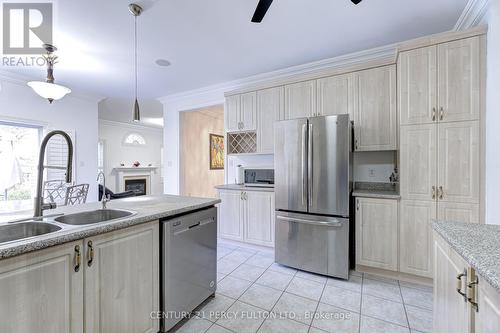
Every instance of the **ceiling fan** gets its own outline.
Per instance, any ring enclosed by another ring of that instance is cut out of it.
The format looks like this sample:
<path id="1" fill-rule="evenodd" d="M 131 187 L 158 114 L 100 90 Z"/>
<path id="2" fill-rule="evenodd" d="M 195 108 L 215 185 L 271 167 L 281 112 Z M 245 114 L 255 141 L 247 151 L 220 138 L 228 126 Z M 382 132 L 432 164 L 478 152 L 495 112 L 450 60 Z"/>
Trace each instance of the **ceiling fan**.
<path id="1" fill-rule="evenodd" d="M 257 7 L 253 16 L 251 22 L 255 23 L 259 23 L 262 21 L 273 1 L 274 0 L 259 0 Z M 354 4 L 358 4 L 363 0 L 351 0 Z"/>

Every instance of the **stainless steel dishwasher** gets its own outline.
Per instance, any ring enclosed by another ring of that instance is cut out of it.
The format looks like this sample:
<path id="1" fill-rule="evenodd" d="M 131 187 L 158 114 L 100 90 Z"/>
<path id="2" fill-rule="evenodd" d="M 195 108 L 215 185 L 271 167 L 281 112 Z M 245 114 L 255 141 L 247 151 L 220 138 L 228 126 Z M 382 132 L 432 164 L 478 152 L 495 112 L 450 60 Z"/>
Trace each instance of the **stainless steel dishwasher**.
<path id="1" fill-rule="evenodd" d="M 214 206 L 203 210 L 173 218 L 162 220 L 160 225 L 162 229 L 161 276 L 162 283 L 161 290 L 161 308 L 163 315 L 161 326 L 161 332 L 167 332 L 177 324 L 184 316 L 192 311 L 215 292 L 216 288 L 217 240 L 217 210 Z"/>

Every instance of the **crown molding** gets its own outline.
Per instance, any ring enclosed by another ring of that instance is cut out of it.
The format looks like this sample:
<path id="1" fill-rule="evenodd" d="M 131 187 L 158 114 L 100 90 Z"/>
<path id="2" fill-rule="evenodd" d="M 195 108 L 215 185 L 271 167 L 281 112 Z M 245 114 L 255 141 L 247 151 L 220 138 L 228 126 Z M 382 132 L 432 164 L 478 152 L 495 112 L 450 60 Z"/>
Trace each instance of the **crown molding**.
<path id="1" fill-rule="evenodd" d="M 163 133 L 163 128 L 161 127 L 151 126 L 140 124 L 135 124 L 110 120 L 98 118 L 98 124 L 100 125 L 104 125 L 117 127 L 133 129 L 138 130 L 148 130 L 148 131 L 152 130 L 157 131 L 161 133 Z"/>
<path id="2" fill-rule="evenodd" d="M 298 81 L 318 78 L 346 72 L 395 63 L 397 52 L 397 44 L 389 45 L 322 60 L 260 74 L 241 79 L 165 96 L 157 99 L 169 110 L 186 110 L 220 104 L 224 102 L 224 95 L 233 94 L 276 86 Z"/>
<path id="3" fill-rule="evenodd" d="M 0 83 L 5 82 L 25 87 L 27 86 L 26 83 L 33 80 L 33 78 L 28 76 L 10 72 L 0 69 Z M 74 98 L 86 101 L 88 102 L 97 103 L 105 97 L 95 95 L 85 94 L 78 92 L 73 91 L 64 98 Z"/>
<path id="4" fill-rule="evenodd" d="M 455 31 L 460 31 L 468 29 L 478 25 L 481 23 L 487 12 L 490 0 L 469 0 L 467 4 L 456 23 L 453 29 Z"/>

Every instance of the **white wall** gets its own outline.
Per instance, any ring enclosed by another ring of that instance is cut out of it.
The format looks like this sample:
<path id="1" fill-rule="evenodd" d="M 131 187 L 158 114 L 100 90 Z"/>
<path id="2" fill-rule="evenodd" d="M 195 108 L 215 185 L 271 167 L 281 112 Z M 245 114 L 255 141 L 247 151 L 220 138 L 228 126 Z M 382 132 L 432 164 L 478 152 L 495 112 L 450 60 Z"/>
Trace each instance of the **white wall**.
<path id="1" fill-rule="evenodd" d="M 152 165 L 158 167 L 151 181 L 151 194 L 159 194 L 163 193 L 163 186 L 161 174 L 161 148 L 163 144 L 163 138 L 162 129 L 116 122 L 99 119 L 99 140 L 104 140 L 104 171 L 106 175 L 106 186 L 114 192 L 118 190 L 117 175 L 112 168 L 119 167 L 121 162 L 130 167 L 134 161 L 139 161 L 142 166 Z M 131 133 L 137 133 L 141 135 L 146 139 L 146 146 L 134 146 L 124 145 L 123 141 L 126 135 Z"/>
<path id="2" fill-rule="evenodd" d="M 37 95 L 27 86 L 23 82 L 19 83 L 0 77 L 0 119 L 14 121 L 21 121 L 39 124 L 51 129 L 74 130 L 76 137 L 75 143 L 76 177 L 75 182 L 80 183 L 89 183 L 90 187 L 88 201 L 97 201 L 97 196 L 96 176 L 97 172 L 97 138 L 98 126 L 97 121 L 98 117 L 97 101 L 78 98 L 71 94 L 62 99 L 51 104 Z"/>
<path id="3" fill-rule="evenodd" d="M 500 224 L 500 140 L 500 79 L 500 0 L 492 0 L 490 3 L 488 12 L 486 18 L 489 28 L 487 40 L 487 93 L 486 128 L 486 145 L 485 149 L 486 177 L 485 181 L 486 185 L 486 210 L 485 219 L 487 224 Z"/>

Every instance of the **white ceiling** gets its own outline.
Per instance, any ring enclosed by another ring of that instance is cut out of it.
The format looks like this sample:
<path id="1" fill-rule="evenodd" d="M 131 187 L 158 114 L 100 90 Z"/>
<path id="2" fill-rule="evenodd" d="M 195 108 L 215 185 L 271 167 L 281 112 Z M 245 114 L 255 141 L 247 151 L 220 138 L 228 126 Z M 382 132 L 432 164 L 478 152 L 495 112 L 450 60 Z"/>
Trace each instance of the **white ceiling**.
<path id="1" fill-rule="evenodd" d="M 140 93 L 141 98 L 153 98 L 237 79 L 257 74 L 362 50 L 452 29 L 468 0 L 365 0 L 355 7 L 350 0 L 275 0 L 261 25 L 249 22 L 258 0 L 148 0 L 137 1 L 147 9 L 138 20 L 139 31 Z M 55 43 L 59 50 L 60 61 L 55 70 L 56 81 L 72 88 L 76 92 L 112 97 L 130 97 L 133 93 L 133 18 L 126 8 L 130 0 L 59 0 L 56 5 Z M 43 68 L 0 68 L 35 78 L 43 78 L 45 74 Z M 169 67 L 159 67 L 153 62 L 159 58 L 167 59 L 173 64 Z"/>

